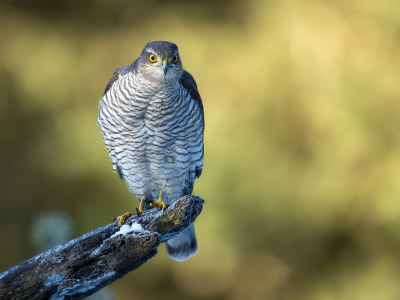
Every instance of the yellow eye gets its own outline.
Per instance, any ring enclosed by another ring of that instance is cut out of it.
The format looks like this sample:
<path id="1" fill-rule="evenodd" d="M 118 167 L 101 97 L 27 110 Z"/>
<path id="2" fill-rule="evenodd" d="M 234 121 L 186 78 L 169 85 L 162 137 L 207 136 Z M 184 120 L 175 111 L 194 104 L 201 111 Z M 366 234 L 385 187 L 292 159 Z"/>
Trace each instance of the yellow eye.
<path id="1" fill-rule="evenodd" d="M 156 63 L 157 59 L 155 55 L 153 54 L 151 54 L 149 58 L 150 62 L 154 63 L 155 61 Z"/>
<path id="2" fill-rule="evenodd" d="M 178 58 L 176 55 L 172 58 L 172 62 L 175 63 L 177 62 Z"/>

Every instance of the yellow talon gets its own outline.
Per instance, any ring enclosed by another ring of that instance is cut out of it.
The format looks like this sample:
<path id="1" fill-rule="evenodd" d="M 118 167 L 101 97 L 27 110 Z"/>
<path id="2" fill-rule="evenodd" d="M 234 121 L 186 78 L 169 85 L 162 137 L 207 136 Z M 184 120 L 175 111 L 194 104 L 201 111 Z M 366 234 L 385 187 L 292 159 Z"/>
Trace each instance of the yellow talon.
<path id="1" fill-rule="evenodd" d="M 166 209 L 166 205 L 165 202 L 162 200 L 163 192 L 161 189 L 159 199 L 158 198 L 157 202 L 154 202 L 150 203 L 151 208 L 152 207 L 155 207 L 162 206 L 164 210 L 165 207 Z"/>
<path id="2" fill-rule="evenodd" d="M 116 219 L 119 220 L 118 226 L 119 225 L 121 227 L 125 219 L 126 218 L 134 214 L 132 213 L 128 212 L 122 215 L 117 217 Z"/>
<path id="3" fill-rule="evenodd" d="M 134 214 L 135 213 L 133 213 L 128 212 L 124 214 L 115 218 L 114 221 L 115 219 L 119 220 L 119 224 L 117 224 L 121 227 L 125 219 L 126 218 Z M 143 197 L 142 196 L 140 204 L 139 209 L 136 209 L 137 213 L 141 213 L 144 212 L 145 198 Z"/>

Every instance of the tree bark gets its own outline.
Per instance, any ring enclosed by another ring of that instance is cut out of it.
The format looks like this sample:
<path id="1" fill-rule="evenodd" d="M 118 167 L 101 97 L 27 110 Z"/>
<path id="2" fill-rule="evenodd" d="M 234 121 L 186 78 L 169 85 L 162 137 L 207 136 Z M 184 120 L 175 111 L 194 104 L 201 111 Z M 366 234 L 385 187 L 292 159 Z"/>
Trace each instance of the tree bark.
<path id="1" fill-rule="evenodd" d="M 126 219 L 123 223 L 130 226 L 134 223 L 140 224 L 144 230 L 135 230 L 124 234 L 120 232 L 120 228 L 117 221 L 40 254 L 0 274 L 0 299 L 81 299 L 90 295 L 113 282 L 141 265 L 156 255 L 158 245 L 173 237 L 191 226 L 201 212 L 204 201 L 200 197 L 188 195 L 171 204 L 162 212 L 161 207 L 148 210 L 138 215 L 136 214 Z"/>

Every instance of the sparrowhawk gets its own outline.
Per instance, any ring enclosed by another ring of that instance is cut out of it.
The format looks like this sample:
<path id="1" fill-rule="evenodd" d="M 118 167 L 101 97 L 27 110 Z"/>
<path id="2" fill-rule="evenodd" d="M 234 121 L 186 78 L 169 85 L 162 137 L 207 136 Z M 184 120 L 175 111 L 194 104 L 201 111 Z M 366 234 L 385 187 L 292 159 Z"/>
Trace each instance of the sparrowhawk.
<path id="1" fill-rule="evenodd" d="M 125 180 L 130 190 L 140 200 L 139 213 L 151 207 L 162 206 L 177 200 L 181 197 L 192 193 L 195 179 L 200 177 L 203 168 L 204 146 L 204 114 L 202 102 L 196 83 L 192 76 L 183 69 L 177 46 L 171 42 L 155 41 L 147 44 L 139 57 L 131 65 L 117 69 L 108 84 L 99 105 L 100 109 L 97 122 L 113 165 L 113 170 L 118 173 L 121 179 Z M 195 254 L 198 249 L 194 226 L 166 242 L 166 249 L 169 257 L 178 261 L 182 261 Z M 127 213 L 118 217 L 120 227 L 125 218 L 133 213 Z"/>

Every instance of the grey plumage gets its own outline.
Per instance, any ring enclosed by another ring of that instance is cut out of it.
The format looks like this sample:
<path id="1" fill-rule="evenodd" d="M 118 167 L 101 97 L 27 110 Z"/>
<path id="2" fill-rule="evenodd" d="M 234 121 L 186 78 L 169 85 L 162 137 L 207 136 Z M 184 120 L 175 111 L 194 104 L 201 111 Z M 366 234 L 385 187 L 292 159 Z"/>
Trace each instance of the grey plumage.
<path id="1" fill-rule="evenodd" d="M 144 198 L 146 203 L 145 207 L 149 209 L 149 202 L 157 200 L 161 189 L 163 192 L 163 199 L 166 204 L 192 193 L 195 179 L 200 177 L 203 167 L 204 145 L 204 114 L 202 101 L 193 77 L 183 69 L 177 46 L 172 43 L 160 41 L 148 43 L 139 57 L 131 65 L 117 69 L 107 86 L 100 102 L 100 110 L 97 122 L 103 135 L 105 145 L 109 153 L 114 172 L 118 172 L 121 179 L 126 181 L 129 188 L 139 199 Z M 175 260 L 182 261 L 197 253 L 197 242 L 193 227 L 167 242 L 166 247 L 168 255 Z M 156 61 L 152 62 L 152 55 L 156 57 Z"/>

